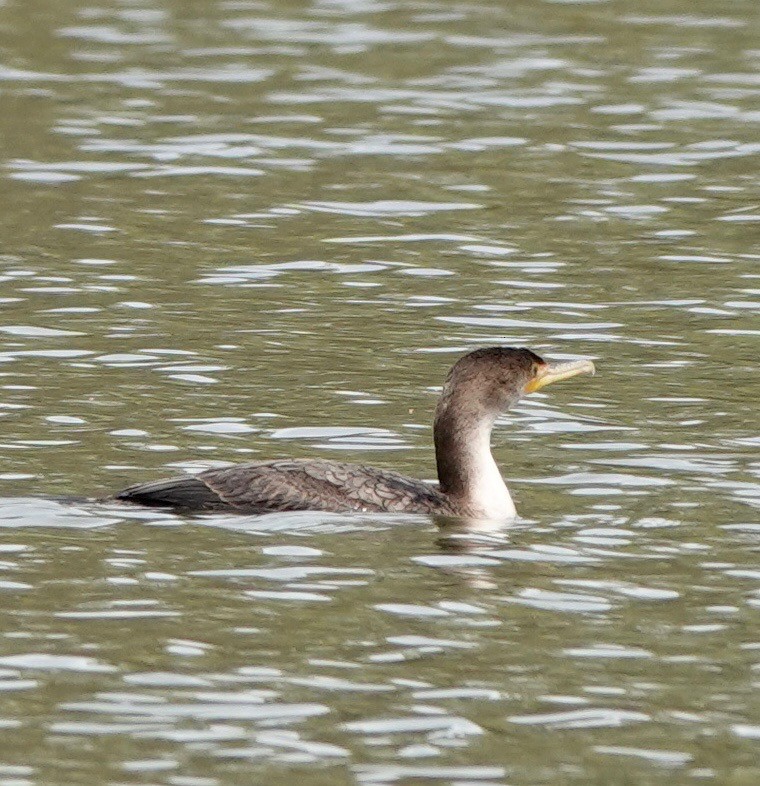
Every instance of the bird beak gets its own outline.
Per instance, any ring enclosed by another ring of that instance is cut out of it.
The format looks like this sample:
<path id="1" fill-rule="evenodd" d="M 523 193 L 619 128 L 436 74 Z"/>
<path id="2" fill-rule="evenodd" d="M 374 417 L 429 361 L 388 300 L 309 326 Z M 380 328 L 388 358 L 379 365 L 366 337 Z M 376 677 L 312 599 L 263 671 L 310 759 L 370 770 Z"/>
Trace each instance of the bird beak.
<path id="1" fill-rule="evenodd" d="M 595 369 L 594 364 L 589 360 L 581 360 L 552 365 L 546 365 L 541 368 L 533 379 L 528 383 L 524 389 L 525 393 L 533 393 L 552 383 L 570 378 L 580 374 L 595 374 Z"/>

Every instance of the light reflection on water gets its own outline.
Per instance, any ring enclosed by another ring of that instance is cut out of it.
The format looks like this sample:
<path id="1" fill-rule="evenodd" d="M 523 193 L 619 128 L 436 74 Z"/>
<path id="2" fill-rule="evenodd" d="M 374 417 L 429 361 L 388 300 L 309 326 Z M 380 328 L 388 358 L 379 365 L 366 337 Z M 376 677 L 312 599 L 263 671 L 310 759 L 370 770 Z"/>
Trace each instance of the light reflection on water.
<path id="1" fill-rule="evenodd" d="M 43 703 L 50 741 L 117 738 L 129 761 L 160 761 L 167 772 L 187 771 L 179 758 L 183 749 L 215 772 L 220 762 L 262 766 L 355 761 L 354 778 L 402 779 L 412 773 L 453 783 L 441 761 L 467 761 L 476 773 L 489 769 L 483 762 L 509 762 L 508 772 L 531 772 L 530 734 L 576 731 L 582 738 L 558 738 L 542 761 L 607 770 L 605 763 L 582 764 L 577 743 L 599 754 L 637 758 L 641 765 L 685 768 L 710 757 L 695 740 L 718 733 L 750 767 L 753 729 L 741 698 L 755 647 L 741 634 L 759 603 L 752 585 L 758 577 L 747 541 L 757 527 L 731 524 L 695 541 L 699 523 L 671 518 L 628 519 L 617 510 L 520 523 L 506 532 L 474 533 L 441 530 L 423 517 L 365 517 L 301 514 L 248 517 L 210 516 L 195 520 L 93 503 L 68 504 L 9 498 L 0 507 L 4 528 L 1 546 L 8 607 L 1 681 L 6 694 Z M 25 717 L 11 713 L 9 730 L 24 736 Z M 379 757 L 413 764 L 367 766 Z M 74 743 L 73 758 L 86 761 L 88 755 Z"/>
<path id="2" fill-rule="evenodd" d="M 443 4 L 343 3 L 225 3 L 195 8 L 165 0 L 145 9 L 108 0 L 99 7 L 43 2 L 38 17 L 6 4 L 8 41 L 0 67 L 4 184 L 0 194 L 0 590 L 5 600 L 0 645 L 0 784 L 65 782 L 210 786 L 253 778 L 270 783 L 481 783 L 756 782 L 759 725 L 750 699 L 756 676 L 758 464 L 750 415 L 755 404 L 758 273 L 756 14 L 753 3 L 592 3 Z M 140 479 L 260 457 L 327 455 L 434 477 L 429 425 L 437 388 L 453 358 L 470 348 L 493 343 L 526 344 L 554 359 L 595 358 L 600 374 L 524 400 L 497 428 L 494 447 L 524 517 L 506 531 L 470 531 L 422 517 L 357 517 L 319 514 L 186 518 L 84 500 Z"/>

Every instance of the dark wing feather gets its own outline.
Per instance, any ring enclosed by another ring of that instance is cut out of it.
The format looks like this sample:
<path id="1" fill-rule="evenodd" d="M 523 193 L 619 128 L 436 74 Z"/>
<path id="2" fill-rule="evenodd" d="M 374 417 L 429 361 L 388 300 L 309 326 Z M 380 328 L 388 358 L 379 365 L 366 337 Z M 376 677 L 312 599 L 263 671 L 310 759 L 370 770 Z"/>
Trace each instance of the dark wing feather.
<path id="1" fill-rule="evenodd" d="M 229 505 L 225 502 L 199 478 L 192 476 L 183 476 L 160 480 L 132 486 L 114 495 L 115 499 L 143 505 L 161 507 L 170 507 L 186 510 L 208 511 L 230 509 Z"/>
<path id="2" fill-rule="evenodd" d="M 309 510 L 336 511 L 436 512 L 445 509 L 446 500 L 438 490 L 429 484 L 394 473 L 370 467 L 326 461 L 310 460 L 285 460 L 268 462 L 258 462 L 202 472 L 199 477 L 224 500 L 237 508 L 250 512 Z"/>
<path id="3" fill-rule="evenodd" d="M 116 497 L 143 504 L 166 506 L 194 510 L 234 510 L 246 513 L 311 510 L 339 512 L 358 511 L 378 512 L 441 513 L 449 512 L 446 498 L 432 485 L 388 471 L 364 466 L 317 460 L 285 460 L 266 462 L 256 462 L 205 471 L 194 477 L 171 479 L 129 488 Z"/>

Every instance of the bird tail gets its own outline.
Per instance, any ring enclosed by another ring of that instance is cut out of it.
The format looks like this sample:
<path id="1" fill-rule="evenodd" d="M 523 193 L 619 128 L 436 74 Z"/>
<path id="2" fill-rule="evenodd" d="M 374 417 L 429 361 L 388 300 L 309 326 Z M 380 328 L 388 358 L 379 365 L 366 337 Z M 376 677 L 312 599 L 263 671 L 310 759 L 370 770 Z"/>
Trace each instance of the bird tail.
<path id="1" fill-rule="evenodd" d="M 114 495 L 112 499 L 146 506 L 193 510 L 216 510 L 229 509 L 229 504 L 225 503 L 219 496 L 201 480 L 193 476 L 186 476 L 164 479 L 131 486 Z"/>

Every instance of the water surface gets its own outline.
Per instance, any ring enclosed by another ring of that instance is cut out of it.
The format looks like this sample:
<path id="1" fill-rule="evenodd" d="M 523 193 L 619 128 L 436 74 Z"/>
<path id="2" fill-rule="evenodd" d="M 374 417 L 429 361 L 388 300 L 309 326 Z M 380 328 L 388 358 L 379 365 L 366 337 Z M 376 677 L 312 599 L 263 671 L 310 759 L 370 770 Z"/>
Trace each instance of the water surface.
<path id="1" fill-rule="evenodd" d="M 757 431 L 758 239 L 758 21 L 752 0 L 686 2 L 177 2 L 0 2 L 0 177 L 0 593 L 0 786 L 63 784 L 361 784 L 753 784 L 760 780 L 757 617 L 760 606 Z M 444 532 L 425 517 L 289 515 L 189 518 L 92 502 L 63 504 L 59 496 L 93 497 L 164 474 L 256 458 L 313 455 L 378 464 L 429 479 L 435 476 L 429 425 L 437 388 L 453 360 L 469 348 L 497 343 L 526 345 L 552 359 L 594 358 L 600 372 L 529 397 L 499 425 L 493 446 L 523 517 L 507 532 Z"/>

